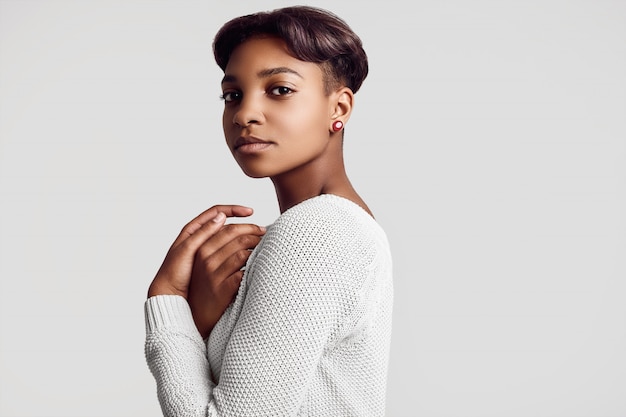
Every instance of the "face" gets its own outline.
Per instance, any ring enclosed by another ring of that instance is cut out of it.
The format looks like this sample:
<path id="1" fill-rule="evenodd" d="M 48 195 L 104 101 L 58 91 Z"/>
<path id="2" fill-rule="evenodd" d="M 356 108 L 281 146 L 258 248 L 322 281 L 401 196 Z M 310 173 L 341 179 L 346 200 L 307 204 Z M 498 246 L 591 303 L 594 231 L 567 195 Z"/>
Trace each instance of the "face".
<path id="1" fill-rule="evenodd" d="M 250 39 L 237 47 L 232 54 L 225 71 L 222 87 L 225 104 L 223 116 L 223 125 L 226 141 L 234 157 L 244 172 L 251 177 L 273 177 L 309 166 L 315 161 L 325 157 L 330 139 L 329 128 L 333 111 L 331 95 L 325 94 L 322 70 L 317 64 L 298 60 L 289 54 L 283 40 L 272 37 Z"/>

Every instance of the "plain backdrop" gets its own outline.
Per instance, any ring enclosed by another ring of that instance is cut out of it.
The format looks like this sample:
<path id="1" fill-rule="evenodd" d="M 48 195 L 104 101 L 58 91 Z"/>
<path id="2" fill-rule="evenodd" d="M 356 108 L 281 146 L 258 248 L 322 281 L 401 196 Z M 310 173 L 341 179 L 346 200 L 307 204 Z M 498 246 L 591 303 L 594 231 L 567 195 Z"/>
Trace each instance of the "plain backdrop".
<path id="1" fill-rule="evenodd" d="M 387 406 L 387 416 L 452 417 L 625 417 L 626 403 L 626 2 L 622 0 L 462 1 L 406 1 L 346 2 L 323 0 L 308 3 L 337 12 L 360 35 L 370 59 L 370 74 L 356 98 L 356 109 L 346 128 L 345 154 L 349 176 L 389 235 L 394 257 L 395 305 Z M 160 416 L 154 382 L 143 357 L 144 328 L 143 307 L 148 286 L 178 230 L 194 216 L 215 203 L 239 203 L 255 208 L 254 223 L 269 224 L 279 215 L 271 181 L 250 179 L 240 172 L 223 142 L 221 127 L 220 72 L 211 55 L 211 40 L 221 24 L 238 15 L 290 5 L 289 1 L 221 2 L 183 0 L 0 0 L 0 416 Z"/>

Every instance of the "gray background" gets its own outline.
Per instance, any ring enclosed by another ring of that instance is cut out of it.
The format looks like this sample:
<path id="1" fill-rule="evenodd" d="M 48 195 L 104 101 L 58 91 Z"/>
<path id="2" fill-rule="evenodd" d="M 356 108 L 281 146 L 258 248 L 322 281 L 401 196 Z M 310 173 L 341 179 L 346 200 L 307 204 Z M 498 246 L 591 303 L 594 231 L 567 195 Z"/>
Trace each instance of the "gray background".
<path id="1" fill-rule="evenodd" d="M 372 65 L 346 131 L 346 154 L 349 175 L 389 235 L 395 261 L 394 329 L 388 393 L 388 415 L 433 417 L 626 416 L 626 10 L 626 1 L 399 1 L 348 3 L 328 0 L 309 3 L 334 10 L 362 37 Z M 173 238 L 188 220 L 215 203 L 240 203 L 256 208 L 255 222 L 267 225 L 279 214 L 270 181 L 245 178 L 228 153 L 221 132 L 220 72 L 211 57 L 210 43 L 220 24 L 237 15 L 291 4 L 285 1 L 233 2 L 154 0 L 98 1 L 0 1 L 0 415 L 5 416 L 159 416 L 154 383 L 143 358 L 143 304 L 147 288 Z"/>

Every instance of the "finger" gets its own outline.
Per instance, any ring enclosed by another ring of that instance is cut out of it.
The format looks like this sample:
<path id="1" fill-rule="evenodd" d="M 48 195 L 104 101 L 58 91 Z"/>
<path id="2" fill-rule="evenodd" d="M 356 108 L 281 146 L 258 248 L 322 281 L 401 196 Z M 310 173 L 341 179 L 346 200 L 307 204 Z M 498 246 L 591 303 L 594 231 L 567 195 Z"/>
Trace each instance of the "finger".
<path id="1" fill-rule="evenodd" d="M 228 300 L 231 302 L 233 301 L 237 294 L 245 271 L 238 270 L 225 279 L 219 287 L 218 290 L 222 299 Z"/>
<path id="2" fill-rule="evenodd" d="M 203 212 L 188 223 L 185 226 L 175 240 L 172 246 L 175 246 L 195 233 L 210 221 L 216 217 L 218 213 L 222 213 L 227 217 L 245 217 L 249 216 L 253 213 L 253 209 L 248 207 L 236 205 L 216 205 Z"/>
<path id="3" fill-rule="evenodd" d="M 255 248 L 259 243 L 262 237 L 258 235 L 249 234 L 239 236 L 226 244 L 212 255 L 215 257 L 220 257 L 224 260 L 236 253 L 243 250 L 248 251 L 248 252 Z"/>
<path id="4" fill-rule="evenodd" d="M 213 272 L 216 282 L 220 283 L 220 277 L 225 277 L 230 275 L 234 272 L 244 267 L 252 251 L 258 244 L 261 238 L 255 235 L 244 235 L 230 242 L 215 252 L 205 263 Z"/>
<path id="5" fill-rule="evenodd" d="M 231 276 L 241 270 L 246 264 L 253 251 L 242 249 L 232 254 L 221 263 L 215 272 L 213 276 L 215 280 L 215 286 L 221 287 L 229 278 Z"/>
<path id="6" fill-rule="evenodd" d="M 215 288 L 219 287 L 225 279 L 245 266 L 252 252 L 251 249 L 257 246 L 261 238 L 254 235 L 247 235 L 236 239 L 223 247 L 214 252 L 211 256 L 205 257 L 201 256 L 201 251 L 197 251 L 194 266 L 194 270 L 202 274 L 211 282 L 211 286 Z"/>
<path id="7" fill-rule="evenodd" d="M 226 214 L 219 212 L 213 218 L 204 224 L 192 234 L 185 237 L 183 234 L 184 230 L 175 241 L 172 246 L 172 250 L 181 250 L 185 253 L 193 255 L 203 244 L 208 239 L 217 233 L 223 226 L 226 220 Z"/>
<path id="8" fill-rule="evenodd" d="M 215 216 L 219 212 L 224 213 L 228 217 L 247 217 L 253 214 L 253 209 L 249 207 L 238 205 L 215 205 L 199 215 L 194 219 L 201 223 L 204 223 Z"/>
<path id="9" fill-rule="evenodd" d="M 230 224 L 223 227 L 216 233 L 205 240 L 197 250 L 196 257 L 200 260 L 209 261 L 216 268 L 222 261 L 235 252 L 242 249 L 250 249 L 257 245 L 260 238 L 265 232 L 265 228 L 252 224 L 245 224 Z M 189 239 L 195 239 L 196 235 L 200 236 L 200 231 Z"/>
<path id="10" fill-rule="evenodd" d="M 216 245 L 214 239 L 211 239 L 196 251 L 194 267 L 204 271 L 211 279 L 215 285 L 219 285 L 225 278 L 243 267 L 246 263 L 252 249 L 257 246 L 260 241 L 261 237 L 256 235 L 242 235 L 224 244 L 220 243 Z"/>
<path id="11" fill-rule="evenodd" d="M 217 205 L 210 208 L 199 215 L 188 223 L 183 230 L 186 234 L 191 235 L 210 220 L 214 218 L 218 213 L 222 213 L 227 217 L 245 217 L 249 216 L 253 213 L 253 209 L 248 207 L 236 205 Z"/>

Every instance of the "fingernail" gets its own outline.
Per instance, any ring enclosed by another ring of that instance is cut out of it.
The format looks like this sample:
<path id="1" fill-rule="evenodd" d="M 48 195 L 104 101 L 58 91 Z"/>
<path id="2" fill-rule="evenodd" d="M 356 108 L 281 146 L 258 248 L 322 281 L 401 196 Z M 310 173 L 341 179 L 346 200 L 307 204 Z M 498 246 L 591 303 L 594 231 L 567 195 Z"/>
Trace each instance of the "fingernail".
<path id="1" fill-rule="evenodd" d="M 222 222 L 225 218 L 225 214 L 221 212 L 219 212 L 212 220 L 213 222 L 218 223 Z"/>
<path id="2" fill-rule="evenodd" d="M 266 232 L 267 228 L 266 230 L 266 227 L 262 226 L 259 226 L 259 227 L 262 232 Z"/>

